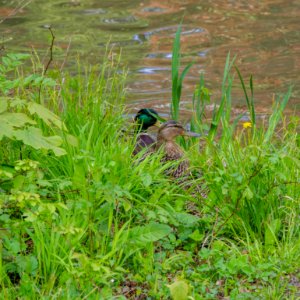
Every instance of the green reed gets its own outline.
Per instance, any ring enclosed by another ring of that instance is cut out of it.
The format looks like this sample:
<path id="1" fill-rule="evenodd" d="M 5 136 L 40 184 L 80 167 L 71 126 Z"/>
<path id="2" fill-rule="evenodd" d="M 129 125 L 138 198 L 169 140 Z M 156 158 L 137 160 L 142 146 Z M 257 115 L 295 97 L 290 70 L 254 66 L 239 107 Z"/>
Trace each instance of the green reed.
<path id="1" fill-rule="evenodd" d="M 177 30 L 174 41 L 173 45 L 172 56 L 172 69 L 171 73 L 172 77 L 172 92 L 171 111 L 170 111 L 172 119 L 177 120 L 179 119 L 180 104 L 181 94 L 183 82 L 184 79 L 191 67 L 192 67 L 193 63 L 189 63 L 183 70 L 181 74 L 180 73 L 180 60 L 181 56 L 180 49 L 180 43 L 181 25 L 180 25 Z"/>

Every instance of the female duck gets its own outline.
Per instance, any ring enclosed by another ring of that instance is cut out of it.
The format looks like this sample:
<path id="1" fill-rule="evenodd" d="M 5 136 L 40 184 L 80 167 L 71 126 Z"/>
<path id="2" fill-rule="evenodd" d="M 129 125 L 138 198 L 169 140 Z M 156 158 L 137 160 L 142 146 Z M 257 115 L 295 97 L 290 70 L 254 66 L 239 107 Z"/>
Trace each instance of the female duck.
<path id="1" fill-rule="evenodd" d="M 184 159 L 184 152 L 181 148 L 176 142 L 175 139 L 177 136 L 181 136 L 200 137 L 200 134 L 195 133 L 187 130 L 181 125 L 177 121 L 170 120 L 165 123 L 159 128 L 157 136 L 157 141 L 155 145 L 155 150 L 161 149 L 163 152 L 163 162 L 180 160 L 178 166 L 171 168 L 167 173 L 172 176 L 177 178 L 186 175 L 188 175 L 189 161 L 188 159 Z"/>

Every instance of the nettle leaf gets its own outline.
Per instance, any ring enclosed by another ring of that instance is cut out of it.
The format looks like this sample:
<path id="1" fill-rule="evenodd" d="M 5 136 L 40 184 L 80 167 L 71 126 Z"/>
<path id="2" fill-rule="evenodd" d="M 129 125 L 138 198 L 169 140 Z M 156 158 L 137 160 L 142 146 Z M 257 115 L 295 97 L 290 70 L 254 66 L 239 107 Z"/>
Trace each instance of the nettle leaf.
<path id="1" fill-rule="evenodd" d="M 138 226 L 131 229 L 130 230 L 130 239 L 136 244 L 144 244 L 149 242 L 153 242 L 157 241 L 161 239 L 167 235 L 171 233 L 171 229 L 168 225 L 156 223 L 151 223 L 144 226 Z"/>
<path id="2" fill-rule="evenodd" d="M 36 149 L 40 149 L 51 150 L 56 154 L 54 155 L 60 156 L 66 154 L 66 151 L 62 148 L 58 147 L 62 144 L 62 139 L 58 136 L 53 136 L 47 137 L 43 136 L 42 131 L 38 128 L 32 127 L 28 127 L 28 128 L 21 130 L 17 130 L 13 133 L 17 140 L 22 140 L 24 144 L 31 146 Z"/>
<path id="3" fill-rule="evenodd" d="M 51 111 L 45 107 L 37 103 L 33 102 L 29 102 L 27 106 L 28 109 L 31 115 L 33 115 L 35 114 L 40 118 L 48 125 L 52 125 L 52 124 L 59 128 L 67 131 L 67 129 L 63 122 L 60 119 L 60 118 Z"/>

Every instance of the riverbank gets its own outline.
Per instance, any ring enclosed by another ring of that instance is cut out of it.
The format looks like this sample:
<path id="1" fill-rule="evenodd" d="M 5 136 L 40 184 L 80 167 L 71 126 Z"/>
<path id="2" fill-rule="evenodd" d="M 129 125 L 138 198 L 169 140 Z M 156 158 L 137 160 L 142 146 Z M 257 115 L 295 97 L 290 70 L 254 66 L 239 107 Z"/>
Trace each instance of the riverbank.
<path id="1" fill-rule="evenodd" d="M 228 101 L 216 111 L 212 124 L 202 123 L 197 106 L 191 125 L 198 132 L 209 131 L 200 141 L 192 140 L 182 144 L 190 161 L 196 184 L 205 184 L 209 197 L 192 194 L 175 181 L 164 175 L 165 166 L 161 165 L 159 154 L 138 163 L 139 159 L 131 157 L 135 142 L 134 125 L 125 118 L 125 75 L 120 73 L 115 62 L 105 60 L 101 65 L 79 70 L 76 76 L 54 70 L 42 76 L 36 60 L 33 74 L 27 74 L 17 67 L 28 57 L 24 55 L 12 55 L 2 58 L 1 77 L 0 136 L 1 140 L 0 161 L 1 244 L 0 273 L 0 296 L 5 299 L 27 298 L 36 299 L 167 299 L 172 295 L 173 299 L 244 299 L 296 299 L 299 295 L 300 280 L 299 197 L 299 118 L 295 117 L 286 122 L 282 113 L 290 92 L 278 100 L 266 127 L 255 126 L 250 112 L 250 122 L 231 122 Z M 197 95 L 207 96 L 205 86 L 201 85 Z"/>

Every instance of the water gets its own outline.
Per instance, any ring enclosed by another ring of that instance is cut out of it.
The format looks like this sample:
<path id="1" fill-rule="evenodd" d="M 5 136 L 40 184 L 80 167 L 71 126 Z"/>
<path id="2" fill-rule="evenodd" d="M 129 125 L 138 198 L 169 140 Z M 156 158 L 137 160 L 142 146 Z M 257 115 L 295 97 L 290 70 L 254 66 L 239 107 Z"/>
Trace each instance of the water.
<path id="1" fill-rule="evenodd" d="M 203 71 L 208 88 L 212 91 L 212 99 L 217 102 L 220 97 L 220 89 L 225 60 L 228 52 L 237 56 L 237 65 L 246 80 L 253 74 L 257 110 L 262 114 L 270 112 L 275 93 L 285 93 L 290 85 L 294 85 L 293 93 L 288 112 L 299 112 L 300 104 L 300 1 L 271 0 L 259 1 L 250 0 L 244 1 L 221 1 L 171 0 L 161 1 L 153 0 L 143 1 L 95 0 L 69 1 L 45 0 L 31 1 L 0 1 L 0 20 L 12 13 L 14 8 L 27 4 L 12 17 L 8 18 L 0 24 L 0 30 L 2 41 L 7 51 L 29 51 L 33 48 L 43 56 L 50 45 L 50 35 L 45 25 L 51 24 L 55 34 L 55 63 L 60 66 L 68 50 L 68 58 L 65 68 L 71 68 L 75 63 L 75 57 L 78 52 L 87 63 L 101 62 L 108 40 L 116 54 L 122 47 L 122 61 L 129 68 L 128 89 L 128 105 L 137 109 L 143 107 L 155 107 L 162 112 L 167 112 L 171 94 L 171 51 L 173 39 L 178 25 L 183 18 L 182 43 L 182 66 L 194 60 L 194 65 L 185 80 L 182 98 L 182 111 L 186 112 L 190 110 L 193 91 Z M 233 98 L 236 112 L 246 111 L 245 100 L 236 76 Z"/>

